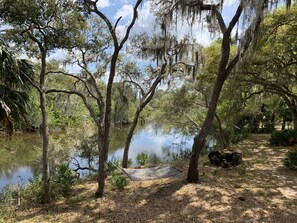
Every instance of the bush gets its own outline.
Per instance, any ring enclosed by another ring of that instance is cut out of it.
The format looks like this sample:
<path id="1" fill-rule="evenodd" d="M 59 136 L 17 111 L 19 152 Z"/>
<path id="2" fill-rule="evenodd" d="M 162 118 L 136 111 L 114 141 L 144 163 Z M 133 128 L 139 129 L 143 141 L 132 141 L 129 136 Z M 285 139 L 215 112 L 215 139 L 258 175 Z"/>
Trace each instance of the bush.
<path id="1" fill-rule="evenodd" d="M 111 175 L 111 184 L 114 189 L 122 190 L 128 185 L 128 181 L 125 176 L 122 175 L 114 172 Z"/>
<path id="2" fill-rule="evenodd" d="M 25 189 L 23 195 L 24 199 L 27 203 L 36 204 L 43 200 L 44 196 L 43 183 L 42 179 L 41 174 L 37 173 L 35 173 L 33 177 L 34 178 L 30 178 L 28 184 Z"/>
<path id="3" fill-rule="evenodd" d="M 271 145 L 280 146 L 289 146 L 293 145 L 297 143 L 297 131 L 295 130 L 285 130 L 283 131 L 276 131 L 271 134 L 270 143 Z"/>
<path id="4" fill-rule="evenodd" d="M 11 205 L 16 204 L 16 202 L 18 198 L 18 191 L 22 189 L 20 186 L 14 185 L 6 185 L 2 190 L 0 194 L 0 205 Z"/>
<path id="5" fill-rule="evenodd" d="M 251 131 L 250 129 L 245 128 L 243 129 L 242 129 L 235 131 L 233 137 L 232 135 L 231 142 L 234 144 L 236 144 L 244 140 L 245 139 L 247 139 Z"/>
<path id="6" fill-rule="evenodd" d="M 286 159 L 285 157 L 284 165 L 289 168 L 292 169 L 296 169 L 297 167 L 297 149 L 296 149 L 292 151 L 291 151 L 288 153 Z"/>
<path id="7" fill-rule="evenodd" d="M 141 153 L 137 155 L 136 160 L 139 165 L 145 165 L 149 159 L 151 157 L 146 153 Z"/>
<path id="8" fill-rule="evenodd" d="M 55 173 L 53 177 L 53 190 L 54 194 L 61 195 L 64 197 L 65 197 L 69 196 L 73 185 L 78 178 L 77 174 L 69 167 L 69 164 L 62 164 L 58 166 L 57 167 Z"/>

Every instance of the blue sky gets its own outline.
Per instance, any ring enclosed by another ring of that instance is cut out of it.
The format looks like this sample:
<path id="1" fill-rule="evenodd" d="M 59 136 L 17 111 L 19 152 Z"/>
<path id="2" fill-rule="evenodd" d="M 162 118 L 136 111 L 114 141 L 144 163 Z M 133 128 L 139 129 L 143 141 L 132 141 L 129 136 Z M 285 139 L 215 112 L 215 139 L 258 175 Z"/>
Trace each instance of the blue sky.
<path id="1" fill-rule="evenodd" d="M 117 27 L 117 30 L 120 35 L 124 33 L 126 29 L 127 25 L 132 18 L 133 6 L 137 0 L 98 0 L 97 7 L 114 23 L 121 15 L 122 17 Z M 139 15 L 135 25 L 132 30 L 132 34 L 143 32 L 154 33 L 154 16 L 151 12 L 151 5 L 148 0 L 144 0 L 139 9 Z M 198 43 L 202 44 L 204 46 L 209 46 L 212 40 L 210 37 L 210 35 L 207 29 L 202 29 L 198 25 L 194 25 L 192 29 L 192 33 L 191 33 Z M 225 0 L 225 7 L 223 13 L 223 17 L 228 21 L 233 15 L 236 8 L 234 3 L 238 0 Z M 186 25 L 186 21 L 185 23 L 180 23 L 177 29 L 173 29 L 176 35 L 181 38 L 190 33 L 190 27 Z M 57 50 L 51 54 L 50 58 L 57 59 L 63 59 L 66 55 L 61 50 Z M 67 66 L 67 70 L 71 72 L 79 72 L 80 68 L 74 65 L 70 65 L 72 66 Z M 147 62 L 143 61 L 138 58 L 139 64 L 147 64 Z"/>
<path id="2" fill-rule="evenodd" d="M 136 0 L 99 0 L 97 4 L 98 8 L 102 10 L 108 17 L 108 18 L 114 22 L 122 15 L 122 18 L 117 29 L 120 33 L 124 31 L 127 24 L 130 20 L 132 15 L 132 10 L 134 3 L 135 5 Z M 133 29 L 134 33 L 141 32 L 145 32 L 152 33 L 154 26 L 154 17 L 150 10 L 151 10 L 151 6 L 147 0 L 144 0 L 139 10 L 139 17 L 134 28 Z M 193 28 L 192 32 L 198 42 L 205 46 L 208 46 L 212 40 L 210 39 L 210 35 L 205 28 L 203 31 L 199 26 Z M 229 21 L 234 14 L 236 8 L 236 4 L 237 0 L 225 0 L 225 8 L 224 6 L 223 16 L 226 21 Z M 176 34 L 181 37 L 190 32 L 190 28 L 184 24 L 180 24 L 180 28 L 178 28 L 178 32 Z"/>

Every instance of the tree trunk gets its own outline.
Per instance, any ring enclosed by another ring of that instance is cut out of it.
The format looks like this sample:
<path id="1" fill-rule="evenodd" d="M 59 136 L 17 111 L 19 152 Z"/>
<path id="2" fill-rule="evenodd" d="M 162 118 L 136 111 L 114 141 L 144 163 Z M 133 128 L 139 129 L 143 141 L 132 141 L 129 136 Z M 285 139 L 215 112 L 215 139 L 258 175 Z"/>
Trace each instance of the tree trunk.
<path id="1" fill-rule="evenodd" d="M 99 158 L 98 178 L 98 187 L 96 192 L 95 193 L 95 197 L 98 198 L 102 197 L 104 196 L 105 188 L 105 180 L 107 176 L 107 170 L 106 165 L 108 157 L 108 140 L 105 136 L 104 132 L 101 131 L 103 130 L 99 130 L 98 142 Z"/>
<path id="2" fill-rule="evenodd" d="M 198 135 L 194 137 L 194 142 L 192 148 L 192 152 L 188 169 L 188 173 L 187 180 L 190 183 L 198 183 L 199 181 L 198 160 L 201 154 L 204 144 L 205 146 L 206 138 L 211 128 L 214 118 L 216 109 L 218 102 L 219 96 L 224 82 L 226 78 L 225 77 L 224 73 L 222 73 L 218 75 L 216 82 L 213 88 L 212 95 L 208 110 L 207 115 L 204 121 L 201 129 Z"/>
<path id="3" fill-rule="evenodd" d="M 192 147 L 192 151 L 189 164 L 188 171 L 187 181 L 190 183 L 198 183 L 199 179 L 198 160 L 201 154 L 203 147 L 205 144 L 207 136 L 211 128 L 214 119 L 217 106 L 222 87 L 228 75 L 231 70 L 227 71 L 226 67 L 228 63 L 230 55 L 230 41 L 231 43 L 230 33 L 229 35 L 225 33 L 222 42 L 221 48 L 222 52 L 220 61 L 218 69 L 216 81 L 213 87 L 210 101 L 206 117 L 203 123 L 199 134 L 194 137 L 194 142 Z"/>
<path id="4" fill-rule="evenodd" d="M 49 203 L 50 201 L 51 187 L 50 176 L 50 172 L 48 156 L 49 136 L 48 119 L 47 115 L 46 102 L 45 82 L 46 62 L 46 52 L 44 49 L 41 53 L 41 61 L 40 82 L 40 107 L 42 115 L 42 123 L 41 127 L 42 139 L 42 144 L 43 152 L 42 156 L 43 168 L 44 192 L 44 196 L 43 201 L 45 203 Z"/>
<path id="5" fill-rule="evenodd" d="M 112 57 L 110 67 L 110 71 L 106 94 L 105 109 L 104 114 L 99 114 L 102 116 L 99 128 L 98 147 L 99 153 L 99 157 L 98 180 L 98 188 L 95 194 L 95 197 L 99 198 L 104 196 L 105 184 L 105 180 L 107 175 L 106 166 L 107 161 L 108 157 L 109 141 L 110 130 L 111 118 L 112 94 L 112 90 L 113 82 L 116 71 L 116 64 L 118 56 L 119 50 L 120 49 L 116 49 Z"/>
<path id="6" fill-rule="evenodd" d="M 286 123 L 286 119 L 284 118 L 283 117 L 281 129 L 282 130 L 284 131 L 285 129 Z"/>
<path id="7" fill-rule="evenodd" d="M 134 117 L 132 125 L 130 128 L 128 135 L 126 139 L 125 147 L 124 149 L 122 165 L 123 168 L 127 168 L 128 166 L 128 156 L 130 144 L 133 136 L 133 134 L 137 125 L 139 117 L 141 111 L 138 107 Z"/>
<path id="8" fill-rule="evenodd" d="M 294 130 L 297 130 L 297 111 L 293 113 L 293 124 Z"/>

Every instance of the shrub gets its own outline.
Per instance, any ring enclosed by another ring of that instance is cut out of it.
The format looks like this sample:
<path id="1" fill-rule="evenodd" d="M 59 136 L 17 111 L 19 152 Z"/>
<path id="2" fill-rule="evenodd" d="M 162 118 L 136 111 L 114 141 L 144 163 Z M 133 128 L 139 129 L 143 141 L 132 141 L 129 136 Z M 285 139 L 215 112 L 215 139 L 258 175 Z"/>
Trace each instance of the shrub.
<path id="1" fill-rule="evenodd" d="M 128 185 L 128 181 L 126 177 L 120 174 L 113 172 L 111 175 L 111 184 L 114 189 L 122 190 Z"/>
<path id="2" fill-rule="evenodd" d="M 116 158 L 112 158 L 111 160 L 107 162 L 107 168 L 109 172 L 114 172 L 117 168 L 118 167 L 120 166 L 120 160 Z"/>
<path id="3" fill-rule="evenodd" d="M 28 183 L 24 191 L 24 199 L 27 203 L 36 204 L 43 200 L 44 196 L 43 183 L 42 179 L 41 174 L 37 173 L 35 173 L 33 177 L 34 178 L 30 178 Z"/>
<path id="4" fill-rule="evenodd" d="M 57 166 L 55 173 L 53 177 L 53 190 L 54 194 L 61 195 L 65 197 L 69 196 L 73 185 L 78 178 L 77 174 L 69 167 L 69 164 L 62 164 Z"/>
<path id="5" fill-rule="evenodd" d="M 276 131 L 271 134 L 270 143 L 271 145 L 280 146 L 289 146 L 293 145 L 297 143 L 297 131 L 295 130 L 285 130 L 283 131 Z"/>
<path id="6" fill-rule="evenodd" d="M 296 169 L 297 167 L 297 149 L 296 149 L 292 151 L 291 151 L 288 153 L 286 159 L 285 157 L 284 165 L 289 168 L 292 169 Z"/>
<path id="7" fill-rule="evenodd" d="M 15 202 L 18 198 L 18 191 L 22 189 L 22 188 L 16 185 L 6 185 L 2 190 L 0 194 L 0 205 L 12 205 L 17 203 Z"/>
<path id="8" fill-rule="evenodd" d="M 139 153 L 136 158 L 137 163 L 140 165 L 145 165 L 149 159 L 150 157 L 148 154 L 143 152 L 144 153 Z"/>
<path id="9" fill-rule="evenodd" d="M 248 138 L 249 135 L 251 131 L 250 130 L 250 129 L 245 128 L 243 129 L 242 129 L 235 131 L 233 137 L 232 135 L 231 142 L 234 144 L 236 144 L 242 141 L 247 138 Z"/>

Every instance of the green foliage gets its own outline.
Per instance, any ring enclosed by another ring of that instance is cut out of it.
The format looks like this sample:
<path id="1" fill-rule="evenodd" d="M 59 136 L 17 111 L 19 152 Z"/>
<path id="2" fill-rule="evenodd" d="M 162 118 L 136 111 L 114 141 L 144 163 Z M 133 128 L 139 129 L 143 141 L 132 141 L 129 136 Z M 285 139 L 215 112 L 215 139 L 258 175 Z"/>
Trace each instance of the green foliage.
<path id="1" fill-rule="evenodd" d="M 284 161 L 284 165 L 289 168 L 292 169 L 296 169 L 297 167 L 297 150 L 296 148 L 292 151 L 288 152 L 287 156 Z"/>
<path id="2" fill-rule="evenodd" d="M 56 169 L 55 173 L 53 177 L 53 188 L 54 194 L 61 195 L 64 197 L 65 197 L 69 196 L 73 185 L 76 181 L 78 178 L 77 174 L 69 167 L 69 164 L 61 164 L 56 167 Z"/>
<path id="3" fill-rule="evenodd" d="M 4 122 L 3 126 L 12 133 L 13 129 L 16 126 L 13 124 L 19 124 L 24 123 L 28 114 L 27 108 L 29 100 L 28 94 L 29 90 L 28 77 L 33 78 L 34 74 L 33 66 L 25 60 L 18 59 L 12 54 L 5 49 L 1 40 L 0 41 L 0 98 L 1 102 L 0 111 L 0 121 Z M 2 107 L 4 103 L 7 108 Z"/>
<path id="4" fill-rule="evenodd" d="M 57 166 L 52 178 L 52 197 L 55 197 L 60 195 L 64 197 L 65 197 L 69 196 L 71 191 L 72 187 L 78 178 L 77 174 L 71 169 L 70 169 L 68 164 L 62 164 Z M 23 196 L 23 200 L 28 203 L 37 204 L 41 201 L 43 200 L 44 194 L 43 186 L 44 184 L 41 174 L 36 173 L 32 179 L 29 179 L 28 185 L 24 188 Z"/>
<path id="5" fill-rule="evenodd" d="M 122 84 L 123 83 L 118 83 L 120 84 L 114 84 L 113 101 L 114 101 L 113 105 L 113 109 L 112 116 L 114 125 L 115 124 L 121 124 L 119 125 L 131 123 L 133 119 L 133 116 L 136 110 L 136 93 L 131 86 Z"/>
<path id="6" fill-rule="evenodd" d="M 113 172 L 117 170 L 117 167 L 120 167 L 122 163 L 122 161 L 121 160 L 116 158 L 113 158 L 107 162 L 107 169 L 109 172 Z M 128 159 L 128 167 L 130 167 L 131 166 L 133 161 L 131 160 L 133 159 Z"/>
<path id="7" fill-rule="evenodd" d="M 149 154 L 142 152 L 143 153 L 139 153 L 136 158 L 137 163 L 140 165 L 145 165 L 150 158 Z"/>
<path id="8" fill-rule="evenodd" d="M 21 190 L 21 186 L 19 185 L 6 185 L 2 190 L 0 194 L 0 205 L 11 205 L 16 204 L 16 200 L 18 199 L 18 191 Z"/>
<path id="9" fill-rule="evenodd" d="M 114 189 L 122 190 L 128 185 L 128 181 L 126 177 L 120 174 L 113 172 L 111 175 L 111 184 Z"/>
<path id="10" fill-rule="evenodd" d="M 36 172 L 33 177 L 34 178 L 29 179 L 28 185 L 26 187 L 24 191 L 23 198 L 26 203 L 35 204 L 36 204 L 40 203 L 41 199 L 42 201 L 44 196 L 43 184 L 44 186 L 43 181 L 41 176 L 42 175 Z"/>
<path id="11" fill-rule="evenodd" d="M 109 172 L 114 172 L 117 168 L 118 167 L 120 166 L 120 160 L 115 158 L 111 159 L 111 160 L 107 162 L 107 168 Z"/>
<path id="12" fill-rule="evenodd" d="M 247 138 L 248 138 L 248 137 L 251 132 L 252 131 L 248 128 L 242 128 L 244 129 L 240 129 L 236 131 L 235 131 L 231 138 L 231 142 L 234 144 L 236 144 L 242 141 Z"/>
<path id="13" fill-rule="evenodd" d="M 276 131 L 272 133 L 270 139 L 270 143 L 271 145 L 280 146 L 289 146 L 293 145 L 297 143 L 297 131 L 295 130 L 286 130 L 282 131 Z"/>

